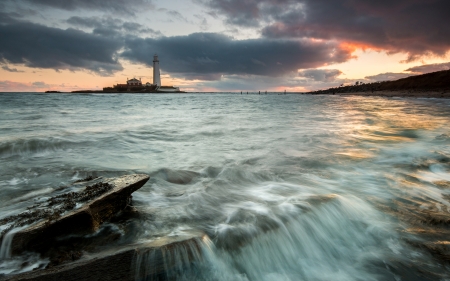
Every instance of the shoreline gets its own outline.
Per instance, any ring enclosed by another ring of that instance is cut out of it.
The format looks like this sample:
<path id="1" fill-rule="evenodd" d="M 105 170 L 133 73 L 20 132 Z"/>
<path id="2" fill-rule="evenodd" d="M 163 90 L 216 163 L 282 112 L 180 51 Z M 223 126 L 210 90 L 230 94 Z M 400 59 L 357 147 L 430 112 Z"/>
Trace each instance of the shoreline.
<path id="1" fill-rule="evenodd" d="M 310 92 L 270 92 L 263 95 L 314 95 L 347 96 L 376 97 L 382 97 L 421 98 L 450 98 L 450 91 L 425 91 L 376 91 L 372 92 L 368 91 L 346 92 L 318 91 Z M 114 92 L 92 91 L 84 91 L 82 92 L 0 92 L 0 94 L 5 94 L 12 93 L 19 94 L 23 93 L 28 94 L 32 93 L 43 94 L 103 94 L 107 95 L 112 94 L 175 94 L 234 94 L 237 96 L 241 96 L 240 92 L 186 92 L 182 91 L 178 92 Z M 259 95 L 258 92 L 250 92 L 244 95 Z"/>
<path id="2" fill-rule="evenodd" d="M 378 91 L 370 92 L 372 91 L 362 92 L 349 92 L 345 93 L 329 92 L 309 92 L 303 94 L 312 95 L 324 95 L 347 96 L 352 96 L 375 97 L 391 97 L 414 98 L 450 98 L 450 91 L 427 91 Z"/>

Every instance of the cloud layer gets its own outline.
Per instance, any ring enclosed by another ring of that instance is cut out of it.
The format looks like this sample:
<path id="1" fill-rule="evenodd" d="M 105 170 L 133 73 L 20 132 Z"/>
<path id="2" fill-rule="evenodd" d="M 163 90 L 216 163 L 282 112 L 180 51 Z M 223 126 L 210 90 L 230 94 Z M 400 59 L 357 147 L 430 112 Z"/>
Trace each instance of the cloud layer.
<path id="1" fill-rule="evenodd" d="M 406 69 L 405 71 L 414 72 L 412 73 L 422 74 L 439 71 L 445 70 L 449 70 L 450 68 L 450 62 L 446 62 L 448 63 L 431 64 L 419 66 L 414 67 Z"/>
<path id="2" fill-rule="evenodd" d="M 0 61 L 3 65 L 12 64 L 22 64 L 26 66 L 36 68 L 69 69 L 73 70 L 82 69 L 93 71 L 102 75 L 108 75 L 118 70 L 122 70 L 122 66 L 118 62 L 117 57 L 119 49 L 122 47 L 122 41 L 118 39 L 109 38 L 98 36 L 73 29 L 62 29 L 47 27 L 42 25 L 26 22 L 14 21 L 10 17 L 4 16 L 0 18 L 0 38 L 8 38 L 8 40 L 0 40 Z M 8 67 L 3 69 L 11 71 L 13 69 Z"/>
<path id="3" fill-rule="evenodd" d="M 216 12 L 225 16 L 226 22 L 241 26 L 262 27 L 261 34 L 269 38 L 313 38 L 327 40 L 335 40 L 356 46 L 382 49 L 392 53 L 399 52 L 405 52 L 409 54 L 409 60 L 416 60 L 419 56 L 428 54 L 443 55 L 450 49 L 450 30 L 448 26 L 448 11 L 450 11 L 450 1 L 444 0 L 339 0 L 332 1 L 324 0 L 203 0 L 203 2 Z"/>
<path id="4" fill-rule="evenodd" d="M 71 11 L 81 9 L 91 10 L 110 11 L 122 13 L 133 14 L 139 10 L 145 8 L 151 7 L 152 5 L 150 0 L 18 0 L 25 2 L 41 6 L 67 10 Z"/>
<path id="5" fill-rule="evenodd" d="M 412 75 L 413 74 L 401 73 L 395 73 L 390 72 L 386 73 L 383 73 L 375 75 L 367 76 L 364 78 L 372 81 L 378 82 L 381 81 L 386 81 L 397 80 L 399 79 L 408 77 Z"/>
<path id="6" fill-rule="evenodd" d="M 319 69 L 307 69 L 309 70 L 304 70 L 299 72 L 299 76 L 311 79 L 315 81 L 326 82 L 333 82 L 338 76 L 342 74 L 343 73 L 339 70 L 335 69 L 323 69 L 325 70 Z"/>
<path id="7" fill-rule="evenodd" d="M 266 76 L 280 76 L 288 73 L 295 72 L 299 69 L 313 68 L 333 63 L 344 62 L 352 56 L 348 51 L 333 43 L 315 42 L 308 40 L 283 40 L 261 39 L 235 40 L 225 35 L 213 33 L 195 33 L 187 36 L 164 37 L 156 39 L 150 38 L 145 39 L 135 38 L 126 42 L 126 50 L 122 56 L 133 61 L 142 62 L 152 66 L 153 54 L 157 52 L 164 61 L 163 70 L 173 73 L 183 73 L 192 78 L 207 76 L 211 79 L 218 79 L 220 75 L 227 74 L 261 75 Z"/>
<path id="8" fill-rule="evenodd" d="M 124 21 L 120 19 L 111 17 L 112 16 L 99 18 L 100 17 L 84 17 L 74 16 L 69 18 L 66 22 L 73 26 L 78 27 L 92 29 L 92 33 L 106 36 L 129 35 L 144 35 L 152 37 L 162 36 L 162 33 L 153 29 L 146 27 L 141 24 L 135 22 L 129 21 Z"/>
<path id="9" fill-rule="evenodd" d="M 11 74 L 28 70 L 17 65 L 36 68 L 83 70 L 106 76 L 110 76 L 123 69 L 120 61 L 126 60 L 151 66 L 154 53 L 160 56 L 163 74 L 170 74 L 172 78 L 204 80 L 206 86 L 215 85 L 217 89 L 250 89 L 254 83 L 268 87 L 281 84 L 294 88 L 336 84 L 344 81 L 338 68 L 329 70 L 316 68 L 345 62 L 351 59 L 354 51 L 359 48 L 371 48 L 391 53 L 401 52 L 409 54 L 408 60 L 414 60 L 427 55 L 442 55 L 450 50 L 450 30 L 447 26 L 450 2 L 446 0 L 234 0 L 193 0 L 208 7 L 207 11 L 200 12 L 194 20 L 186 14 L 172 8 L 152 7 L 152 0 L 5 0 L 0 2 L 0 37 L 8 39 L 0 40 L 0 72 Z M 176 24 L 172 23 L 170 28 L 159 27 L 150 14 L 143 13 L 151 7 L 154 12 L 187 25 L 198 21 L 202 21 L 202 30 L 208 29 L 207 14 L 216 17 L 222 17 L 229 26 L 223 27 L 237 30 L 246 27 L 242 34 L 259 34 L 260 38 L 238 40 L 220 33 L 193 33 L 189 35 L 165 37 L 158 28 L 169 34 Z M 404 71 L 409 73 L 385 73 L 365 77 L 369 81 L 388 80 L 450 68 L 450 63 L 412 67 Z"/>

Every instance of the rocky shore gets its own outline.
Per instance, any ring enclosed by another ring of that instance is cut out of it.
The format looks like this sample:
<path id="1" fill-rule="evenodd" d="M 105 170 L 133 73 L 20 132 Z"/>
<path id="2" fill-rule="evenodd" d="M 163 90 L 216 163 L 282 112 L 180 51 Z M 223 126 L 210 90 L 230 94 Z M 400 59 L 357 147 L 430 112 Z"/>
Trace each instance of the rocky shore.
<path id="1" fill-rule="evenodd" d="M 113 251 L 107 251 L 93 254 L 75 261 L 48 268 L 43 270 L 37 270 L 11 276 L 0 277 L 0 281 L 17 281 L 21 280 L 34 281 L 51 281 L 70 280 L 77 281 L 82 280 L 91 281 L 123 280 L 121 281 L 146 280 L 176 280 L 177 270 L 181 269 L 188 270 L 196 262 L 200 260 L 202 255 L 201 253 L 202 235 L 198 234 L 173 237 L 165 237 L 151 242 L 127 246 Z"/>
<path id="2" fill-rule="evenodd" d="M 113 247 L 101 247 L 109 244 L 118 238 L 119 233 L 101 227 L 105 223 L 109 223 L 120 216 L 125 217 L 132 215 L 135 211 L 130 206 L 132 193 L 140 188 L 149 180 L 149 176 L 140 174 L 111 178 L 96 178 L 90 177 L 74 183 L 70 186 L 62 187 L 56 190 L 56 195 L 30 206 L 27 211 L 1 219 L 0 224 L 4 229 L 1 233 L 2 246 L 0 259 L 10 259 L 29 253 L 35 253 L 48 260 L 47 265 L 43 268 L 35 268 L 30 272 L 0 276 L 0 281 L 13 280 L 144 280 L 150 278 L 154 280 L 164 280 L 168 276 L 167 271 L 171 266 L 180 266 L 180 264 L 167 264 L 167 257 L 178 258 L 170 252 L 183 252 L 186 256 L 181 258 L 185 261 L 190 261 L 201 257 L 200 245 L 204 235 L 200 234 L 159 238 L 149 242 Z M 151 264 L 151 270 L 147 270 L 147 264 Z"/>

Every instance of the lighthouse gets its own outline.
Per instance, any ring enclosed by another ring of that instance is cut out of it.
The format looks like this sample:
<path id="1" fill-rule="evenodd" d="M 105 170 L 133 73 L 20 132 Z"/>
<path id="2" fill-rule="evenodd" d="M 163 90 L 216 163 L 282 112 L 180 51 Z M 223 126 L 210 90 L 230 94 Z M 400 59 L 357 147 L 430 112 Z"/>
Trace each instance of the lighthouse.
<path id="1" fill-rule="evenodd" d="M 125 91 L 129 92 L 162 93 L 182 93 L 179 87 L 169 86 L 161 86 L 161 77 L 160 72 L 158 55 L 155 53 L 153 61 L 153 84 L 147 83 L 143 84 L 142 81 L 135 78 L 129 80 L 127 77 L 127 84 L 118 84 L 111 87 L 107 87 L 103 88 L 103 92 L 125 92 Z"/>
<path id="2" fill-rule="evenodd" d="M 159 88 L 161 85 L 161 81 L 159 65 L 159 60 L 157 55 L 155 53 L 153 63 L 153 84 L 158 86 Z"/>

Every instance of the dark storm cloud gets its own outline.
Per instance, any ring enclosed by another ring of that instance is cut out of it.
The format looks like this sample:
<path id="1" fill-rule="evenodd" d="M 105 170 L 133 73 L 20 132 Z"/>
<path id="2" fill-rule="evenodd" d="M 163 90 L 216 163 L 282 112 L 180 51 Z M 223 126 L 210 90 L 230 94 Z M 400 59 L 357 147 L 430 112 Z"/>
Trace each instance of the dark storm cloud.
<path id="1" fill-rule="evenodd" d="M 2 12 L 0 10 L 0 25 L 3 24 L 3 25 L 6 24 L 16 23 L 18 20 L 16 19 L 22 17 L 18 14 L 14 12 L 8 12 L 10 13 Z"/>
<path id="2" fill-rule="evenodd" d="M 260 8 L 257 1 L 249 0 L 222 0 L 202 1 L 198 1 L 205 3 L 213 9 L 217 11 L 226 15 L 227 17 L 226 21 L 231 24 L 234 24 L 244 26 L 258 26 L 259 22 L 258 21 L 260 17 Z"/>
<path id="3" fill-rule="evenodd" d="M 227 23 L 241 26 L 254 27 L 258 27 L 266 21 L 269 21 L 271 17 L 277 14 L 283 14 L 287 6 L 291 9 L 301 6 L 300 1 L 292 0 L 215 0 L 195 0 L 208 6 L 212 9 L 209 13 L 211 16 L 215 17 L 219 14 L 225 15 Z"/>
<path id="4" fill-rule="evenodd" d="M 148 36 L 155 37 L 162 36 L 162 33 L 146 27 L 136 22 L 124 21 L 123 20 L 111 17 L 105 17 L 101 18 L 95 17 L 83 17 L 73 16 L 67 20 L 67 23 L 77 27 L 82 27 L 92 29 L 93 33 L 105 36 L 128 35 Z"/>
<path id="5" fill-rule="evenodd" d="M 339 0 L 332 1 L 323 0 L 197 0 L 204 3 L 216 12 L 225 16 L 228 23 L 244 26 L 261 26 L 263 35 L 270 38 L 315 38 L 344 41 L 367 46 L 383 49 L 389 52 L 409 52 L 409 60 L 417 59 L 421 55 L 427 54 L 444 55 L 450 48 L 450 33 L 448 12 L 450 11 L 450 1 L 446 0 Z"/>
<path id="6" fill-rule="evenodd" d="M 297 73 L 297 69 L 307 69 L 346 61 L 351 58 L 349 51 L 331 42 L 317 42 L 310 40 L 259 39 L 235 40 L 225 35 L 212 33 L 196 33 L 186 36 L 147 38 L 143 39 L 132 35 L 133 31 L 161 34 L 147 29 L 143 26 L 133 22 L 126 22 L 106 17 L 98 18 L 72 17 L 66 23 L 86 29 L 92 29 L 92 33 L 71 29 L 64 29 L 53 28 L 14 19 L 9 15 L 0 15 L 0 37 L 9 39 L 0 41 L 0 67 L 7 71 L 16 71 L 11 65 L 19 64 L 34 68 L 66 69 L 75 70 L 90 70 L 102 75 L 109 75 L 123 68 L 118 61 L 119 56 L 135 62 L 152 65 L 153 54 L 158 53 L 163 61 L 162 66 L 163 71 L 189 79 L 220 80 L 223 75 L 237 74 L 242 75 L 280 76 L 290 73 Z"/>
<path id="7" fill-rule="evenodd" d="M 164 37 L 156 39 L 132 39 L 126 41 L 126 49 L 122 56 L 133 61 L 143 62 L 152 66 L 153 54 L 156 53 L 160 56 L 162 69 L 171 73 L 183 73 L 192 78 L 208 75 L 208 77 L 219 77 L 219 74 L 248 74 L 270 76 L 279 76 L 302 69 L 313 68 L 332 63 L 343 62 L 351 58 L 349 52 L 332 43 L 314 42 L 307 40 L 282 40 L 260 39 L 236 40 L 222 34 L 208 33 L 196 33 L 186 36 Z"/>
<path id="8" fill-rule="evenodd" d="M 315 81 L 326 82 L 330 82 L 335 80 L 338 76 L 342 74 L 343 73 L 339 70 L 333 69 L 307 69 L 309 70 L 304 70 L 299 72 L 299 76 L 302 77 L 313 79 Z"/>
<path id="9" fill-rule="evenodd" d="M 0 40 L 0 59 L 3 63 L 20 64 L 30 67 L 36 68 L 69 69 L 73 70 L 80 69 L 86 69 L 102 75 L 108 75 L 123 68 L 116 60 L 117 53 L 122 46 L 122 41 L 114 39 L 102 37 L 72 29 L 63 30 L 26 22 L 15 22 L 15 23 L 4 25 L 0 25 L 0 38 L 8 38 L 8 40 Z"/>
<path id="10" fill-rule="evenodd" d="M 151 0 L 22 0 L 22 1 L 46 7 L 68 10 L 86 9 L 90 10 L 111 11 L 123 13 L 132 14 L 144 8 L 151 7 Z"/>
<path id="11" fill-rule="evenodd" d="M 171 76 L 175 78 L 179 78 L 189 80 L 193 80 L 212 81 L 217 81 L 222 79 L 223 75 L 224 74 L 218 73 L 205 73 L 201 74 L 197 73 L 175 73 L 171 75 Z"/>
<path id="12" fill-rule="evenodd" d="M 429 64 L 427 65 L 418 66 L 410 68 L 404 71 L 414 72 L 412 73 L 422 74 L 439 71 L 445 70 L 449 70 L 450 68 L 450 62 L 446 62 L 448 63 Z"/>

